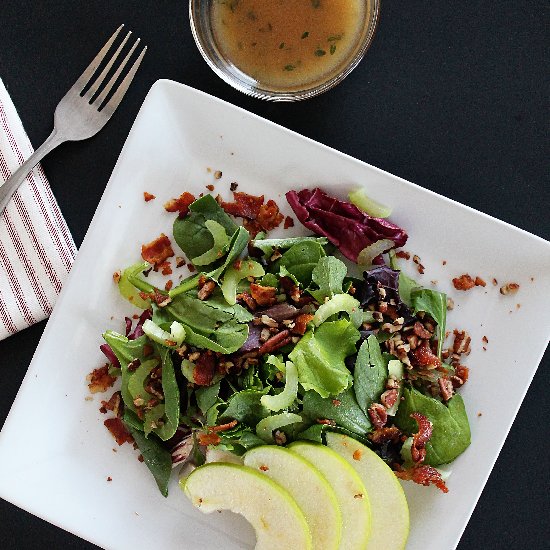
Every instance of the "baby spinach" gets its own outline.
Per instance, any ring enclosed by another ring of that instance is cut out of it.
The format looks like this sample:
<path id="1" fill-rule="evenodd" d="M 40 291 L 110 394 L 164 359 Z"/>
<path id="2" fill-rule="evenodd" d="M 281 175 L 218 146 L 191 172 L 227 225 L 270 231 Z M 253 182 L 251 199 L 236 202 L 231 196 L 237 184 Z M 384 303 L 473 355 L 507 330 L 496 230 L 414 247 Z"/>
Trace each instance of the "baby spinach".
<path id="1" fill-rule="evenodd" d="M 220 266 L 206 274 L 208 278 L 212 279 L 216 281 L 222 276 L 226 269 L 236 261 L 247 246 L 249 241 L 249 232 L 243 227 L 239 227 L 238 230 L 234 233 L 228 246 L 229 250 L 224 262 Z"/>
<path id="2" fill-rule="evenodd" d="M 191 204 L 189 208 L 189 215 L 183 218 L 176 218 L 173 227 L 173 232 L 176 242 L 184 252 L 188 258 L 194 258 L 203 254 L 213 247 L 214 240 L 205 223 L 208 220 L 212 220 L 223 226 L 228 237 L 232 237 L 239 227 L 232 220 L 223 210 L 211 195 L 206 195 Z"/>
<path id="3" fill-rule="evenodd" d="M 294 245 L 284 253 L 280 260 L 274 265 L 285 269 L 285 274 L 288 273 L 294 277 L 301 284 L 306 288 L 311 283 L 312 277 L 312 272 L 322 258 L 326 256 L 324 249 L 318 242 L 312 241 L 306 241 Z"/>
<path id="4" fill-rule="evenodd" d="M 316 391 L 309 391 L 305 393 L 303 400 L 303 415 L 312 420 L 325 419 L 334 421 L 336 425 L 357 434 L 364 435 L 372 429 L 371 423 L 368 417 L 359 405 L 354 394 L 353 390 L 350 388 L 331 399 L 322 398 Z"/>
<path id="5" fill-rule="evenodd" d="M 438 356 L 441 357 L 442 348 L 445 337 L 446 318 L 447 306 L 447 298 L 445 294 L 438 291 L 427 289 L 421 289 L 411 291 L 411 301 L 414 313 L 424 312 L 430 315 L 438 325 Z"/>
<path id="6" fill-rule="evenodd" d="M 302 244 L 308 242 L 314 242 L 324 246 L 328 243 L 328 239 L 324 237 L 297 237 L 278 239 L 266 239 L 260 238 L 260 233 L 252 243 L 254 247 L 262 251 L 265 255 L 270 257 L 273 253 L 274 249 L 283 250 L 288 249 L 297 244 Z"/>
<path id="7" fill-rule="evenodd" d="M 176 432 L 179 422 L 180 398 L 180 394 L 170 350 L 165 347 L 155 345 L 156 353 L 160 356 L 162 364 L 162 385 L 164 397 L 163 425 L 153 430 L 161 439 L 165 441 L 171 438 Z"/>
<path id="8" fill-rule="evenodd" d="M 137 446 L 146 464 L 153 476 L 162 495 L 166 497 L 168 494 L 168 486 L 172 468 L 172 460 L 171 453 L 163 447 L 158 439 L 154 436 L 147 438 L 138 430 L 131 425 L 127 423 L 126 427 L 134 439 Z"/>
<path id="9" fill-rule="evenodd" d="M 249 389 L 243 390 L 232 395 L 229 400 L 227 409 L 220 415 L 220 418 L 229 419 L 234 419 L 250 426 L 254 426 L 262 419 L 270 415 L 270 411 L 261 402 L 261 398 L 269 392 L 269 387 L 262 390 L 255 390 Z"/>
<path id="10" fill-rule="evenodd" d="M 463 400 L 461 395 L 456 394 L 445 404 L 431 397 L 425 395 L 413 388 L 404 388 L 403 397 L 395 418 L 395 424 L 408 435 L 412 435 L 418 431 L 417 422 L 409 416 L 414 412 L 421 413 L 431 421 L 433 426 L 432 436 L 426 445 L 426 457 L 425 462 L 433 466 L 449 463 L 459 456 L 470 444 L 471 438 L 470 427 Z"/>
<path id="11" fill-rule="evenodd" d="M 325 322 L 314 331 L 310 329 L 297 344 L 289 355 L 289 359 L 293 361 L 298 371 L 299 381 L 305 390 L 314 390 L 321 396 L 325 398 L 331 395 L 337 395 L 350 386 L 352 382 L 351 374 L 345 365 L 344 359 L 356 351 L 355 344 L 360 338 L 359 332 L 347 319 L 331 322 Z"/>
<path id="12" fill-rule="evenodd" d="M 195 392 L 196 397 L 198 406 L 202 413 L 206 414 L 208 410 L 217 402 L 220 389 L 220 380 L 217 383 L 210 386 L 202 387 L 198 388 Z"/>

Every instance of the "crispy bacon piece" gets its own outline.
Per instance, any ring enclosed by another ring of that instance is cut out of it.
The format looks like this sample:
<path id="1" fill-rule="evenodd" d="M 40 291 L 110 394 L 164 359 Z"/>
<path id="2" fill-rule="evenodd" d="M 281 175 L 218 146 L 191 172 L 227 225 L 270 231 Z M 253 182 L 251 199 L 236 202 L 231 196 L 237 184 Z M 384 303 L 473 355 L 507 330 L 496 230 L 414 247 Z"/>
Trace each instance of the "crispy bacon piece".
<path id="1" fill-rule="evenodd" d="M 219 436 L 217 433 L 212 432 L 206 434 L 201 432 L 198 436 L 198 440 L 200 445 L 206 446 L 211 445 L 215 445 L 219 444 L 221 440 Z"/>
<path id="2" fill-rule="evenodd" d="M 468 274 L 464 274 L 459 277 L 451 279 L 456 290 L 465 291 L 469 290 L 475 286 L 475 280 Z"/>
<path id="3" fill-rule="evenodd" d="M 374 443 L 380 445 L 384 443 L 389 442 L 397 443 L 400 439 L 402 432 L 395 425 L 390 427 L 385 427 L 377 429 L 368 435 L 368 438 Z"/>
<path id="4" fill-rule="evenodd" d="M 441 367 L 441 362 L 439 358 L 434 354 L 428 345 L 425 345 L 418 347 L 410 352 L 415 366 L 436 368 Z"/>
<path id="5" fill-rule="evenodd" d="M 104 365 L 103 367 L 93 370 L 88 377 L 89 382 L 88 386 L 91 393 L 105 392 L 108 388 L 112 387 L 115 381 L 116 381 L 116 377 L 111 376 L 108 371 L 109 369 L 109 365 Z"/>
<path id="6" fill-rule="evenodd" d="M 121 406 L 121 393 L 122 392 L 118 391 L 114 393 L 108 401 L 101 401 L 102 405 L 99 411 L 105 415 L 107 411 L 111 411 L 118 417 L 120 417 L 122 411 Z"/>
<path id="7" fill-rule="evenodd" d="M 200 354 L 199 358 L 195 362 L 195 367 L 193 373 L 193 378 L 196 384 L 200 386 L 206 386 L 210 385 L 217 369 L 215 354 L 212 351 L 208 350 Z"/>
<path id="8" fill-rule="evenodd" d="M 238 424 L 237 420 L 234 420 L 230 422 L 225 424 L 214 426 L 210 426 L 209 429 L 212 432 L 221 432 L 229 430 L 233 428 Z"/>
<path id="9" fill-rule="evenodd" d="M 150 201 L 155 199 L 156 197 L 156 196 L 147 192 L 144 192 L 143 194 L 145 203 L 146 202 L 150 202 Z"/>
<path id="10" fill-rule="evenodd" d="M 486 282 L 481 278 L 478 276 L 476 276 L 474 281 L 475 285 L 475 286 L 479 286 L 484 287 L 486 286 Z"/>
<path id="11" fill-rule="evenodd" d="M 155 288 L 153 292 L 149 293 L 143 292 L 138 293 L 140 297 L 144 300 L 151 300 L 155 302 L 159 307 L 164 307 L 170 303 L 171 299 L 169 295 L 161 293 Z"/>
<path id="12" fill-rule="evenodd" d="M 413 435 L 413 442 L 411 448 L 411 455 L 414 462 L 419 464 L 423 462 L 426 456 L 425 446 L 431 437 L 432 433 L 432 424 L 427 417 L 418 412 L 414 412 L 409 416 L 418 422 L 418 432 Z"/>
<path id="13" fill-rule="evenodd" d="M 121 419 L 117 417 L 113 418 L 105 419 L 104 424 L 113 436 L 119 446 L 120 446 L 127 442 L 129 443 L 133 443 L 134 439 L 127 430 Z"/>
<path id="14" fill-rule="evenodd" d="M 270 306 L 275 304 L 277 300 L 276 298 L 277 290 L 275 287 L 269 287 L 260 285 L 255 283 L 250 283 L 250 292 L 252 297 L 258 305 L 263 306 Z"/>
<path id="15" fill-rule="evenodd" d="M 448 489 L 444 481 L 442 480 L 441 475 L 434 467 L 427 465 L 416 465 L 409 469 L 395 471 L 395 475 L 402 480 L 410 480 L 418 484 L 426 486 L 433 484 L 438 488 L 445 493 L 447 493 Z"/>
<path id="16" fill-rule="evenodd" d="M 257 217 L 257 221 L 260 225 L 265 231 L 269 231 L 279 226 L 285 217 L 280 213 L 278 205 L 272 200 L 268 200 L 267 203 L 261 206 Z"/>
<path id="17" fill-rule="evenodd" d="M 221 201 L 220 205 L 225 212 L 234 216 L 255 220 L 259 214 L 264 201 L 264 196 L 254 196 L 243 192 L 233 191 L 234 199 L 234 203 Z"/>
<path id="18" fill-rule="evenodd" d="M 295 326 L 291 329 L 294 334 L 304 335 L 307 329 L 307 325 L 314 317 L 314 315 L 305 313 L 300 315 L 294 320 Z"/>
<path id="19" fill-rule="evenodd" d="M 142 258 L 146 261 L 156 266 L 163 263 L 170 257 L 174 256 L 174 252 L 171 246 L 170 240 L 163 232 L 157 239 L 147 244 L 142 245 L 141 252 Z"/>
<path id="20" fill-rule="evenodd" d="M 378 403 L 373 403 L 368 409 L 368 413 L 372 423 L 377 430 L 383 428 L 387 421 L 387 414 L 386 410 L 384 406 Z"/>
<path id="21" fill-rule="evenodd" d="M 288 229 L 289 228 L 294 227 L 294 220 L 292 217 L 288 216 L 287 216 L 284 221 L 284 229 Z"/>
<path id="22" fill-rule="evenodd" d="M 257 220 L 250 220 L 246 218 L 243 218 L 243 225 L 245 229 L 249 232 L 252 239 L 256 237 L 256 235 L 262 231 L 262 227 Z"/>
<path id="23" fill-rule="evenodd" d="M 238 301 L 242 301 L 247 306 L 250 311 L 256 311 L 257 307 L 257 305 L 255 301 L 252 297 L 248 292 L 244 292 L 242 293 L 237 295 L 237 297 L 236 297 Z"/>
<path id="24" fill-rule="evenodd" d="M 162 262 L 162 263 L 155 265 L 155 271 L 161 271 L 162 275 L 166 275 L 165 276 L 169 275 L 173 273 L 170 263 L 167 261 Z"/>
<path id="25" fill-rule="evenodd" d="M 290 343 L 292 340 L 289 330 L 284 330 L 269 339 L 260 347 L 259 352 L 260 355 L 271 353 Z"/>
<path id="26" fill-rule="evenodd" d="M 183 217 L 186 216 L 189 210 L 189 206 L 195 201 L 195 197 L 192 193 L 184 192 L 180 197 L 176 199 L 172 199 L 165 203 L 164 207 L 166 211 L 171 212 L 179 212 L 179 217 Z"/>

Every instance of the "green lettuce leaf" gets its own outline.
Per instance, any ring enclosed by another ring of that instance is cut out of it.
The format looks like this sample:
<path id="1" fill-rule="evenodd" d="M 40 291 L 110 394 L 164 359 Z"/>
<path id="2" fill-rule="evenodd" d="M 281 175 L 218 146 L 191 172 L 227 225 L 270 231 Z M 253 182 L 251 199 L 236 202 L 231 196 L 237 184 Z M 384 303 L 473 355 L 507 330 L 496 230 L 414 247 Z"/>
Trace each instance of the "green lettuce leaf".
<path id="1" fill-rule="evenodd" d="M 360 338 L 358 330 L 346 319 L 333 322 L 326 322 L 314 331 L 310 330 L 304 336 L 296 345 L 294 349 L 289 355 L 290 360 L 294 362 L 299 374 L 299 381 L 305 390 L 314 390 L 320 395 L 325 398 L 331 395 L 337 395 L 350 386 L 352 382 L 352 377 L 344 362 L 345 358 L 356 351 L 355 344 Z"/>
<path id="2" fill-rule="evenodd" d="M 261 404 L 261 397 L 267 394 L 270 388 L 265 388 L 262 390 L 257 390 L 249 389 L 238 392 L 229 397 L 227 409 L 220 415 L 220 418 L 233 419 L 246 424 L 250 426 L 254 426 L 262 419 L 270 415 L 270 410 Z"/>
<path id="3" fill-rule="evenodd" d="M 347 273 L 347 267 L 342 261 L 332 256 L 328 256 L 320 259 L 318 263 L 312 271 L 312 282 L 319 288 L 316 290 L 308 290 L 311 295 L 315 298 L 318 303 L 323 304 L 326 297 L 331 298 L 336 294 L 342 293 L 342 286 Z"/>
<path id="4" fill-rule="evenodd" d="M 463 400 L 461 395 L 456 394 L 445 404 L 431 397 L 424 395 L 414 388 L 404 388 L 403 397 L 395 418 L 395 424 L 408 435 L 412 435 L 418 431 L 417 422 L 410 416 L 413 412 L 417 412 L 427 417 L 433 424 L 432 436 L 426 445 L 426 456 L 425 463 L 434 466 L 450 463 L 460 455 L 470 445 L 471 437 L 470 427 Z"/>
<path id="5" fill-rule="evenodd" d="M 312 278 L 312 272 L 319 262 L 326 254 L 321 244 L 315 241 L 306 241 L 294 245 L 288 250 L 283 255 L 275 265 L 281 270 L 281 274 L 290 274 L 301 284 L 306 288 L 310 285 Z"/>

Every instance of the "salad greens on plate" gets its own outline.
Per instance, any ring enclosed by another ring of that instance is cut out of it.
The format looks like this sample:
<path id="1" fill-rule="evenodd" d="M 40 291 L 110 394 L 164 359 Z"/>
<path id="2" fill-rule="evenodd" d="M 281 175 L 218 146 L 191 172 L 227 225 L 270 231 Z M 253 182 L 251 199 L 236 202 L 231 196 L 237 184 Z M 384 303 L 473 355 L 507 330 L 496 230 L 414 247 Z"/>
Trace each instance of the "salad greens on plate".
<path id="1" fill-rule="evenodd" d="M 142 312 L 127 321 L 124 333 L 105 331 L 102 349 L 110 363 L 92 374 L 92 379 L 105 391 L 116 382 L 121 388 L 102 406 L 102 412 L 113 411 L 115 417 L 105 422 L 119 443 L 133 441 L 164 496 L 174 466 L 181 465 L 188 470 L 205 462 L 210 456 L 239 457 L 252 448 L 267 444 L 282 446 L 303 440 L 326 444 L 326 433 L 339 432 L 368 446 L 393 469 L 397 477 L 448 490 L 438 466 L 451 463 L 470 444 L 470 429 L 462 397 L 456 392 L 468 379 L 468 369 L 460 363 L 467 346 L 454 346 L 445 351 L 447 296 L 436 290 L 425 288 L 399 270 L 400 249 L 407 241 L 407 232 L 381 216 L 390 212 L 358 191 L 351 194 L 352 203 L 329 196 L 320 189 L 287 192 L 287 199 L 298 220 L 314 234 L 304 237 L 269 238 L 266 233 L 284 220 L 274 202 L 235 191 L 235 203 L 226 203 L 207 194 L 196 200 L 188 195 L 174 211 L 179 212 L 173 227 L 173 237 L 194 271 L 175 286 L 156 287 L 147 279 L 151 269 L 170 273 L 171 241 L 165 234 L 142 248 L 143 260 L 122 270 L 116 277 L 121 295 Z M 455 330 L 455 343 L 463 340 L 465 334 Z"/>

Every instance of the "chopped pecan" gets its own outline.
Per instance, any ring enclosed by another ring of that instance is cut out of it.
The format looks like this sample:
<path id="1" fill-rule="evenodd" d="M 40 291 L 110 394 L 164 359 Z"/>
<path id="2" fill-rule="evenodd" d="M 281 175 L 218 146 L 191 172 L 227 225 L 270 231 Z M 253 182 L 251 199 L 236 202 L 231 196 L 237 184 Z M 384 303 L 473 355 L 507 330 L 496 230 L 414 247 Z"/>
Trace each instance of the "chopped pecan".
<path id="1" fill-rule="evenodd" d="M 88 386 L 91 393 L 105 392 L 108 388 L 112 387 L 115 381 L 116 381 L 116 377 L 111 376 L 109 373 L 109 365 L 105 365 L 102 367 L 94 370 L 87 377 L 89 382 Z"/>
<path id="2" fill-rule="evenodd" d="M 453 349 L 453 353 L 460 355 L 464 354 L 468 355 L 471 350 L 470 346 L 471 338 L 466 331 L 460 331 L 455 329 L 453 332 L 454 336 Z"/>
<path id="3" fill-rule="evenodd" d="M 295 334 L 304 335 L 307 329 L 307 325 L 314 317 L 314 315 L 304 313 L 299 315 L 294 322 L 294 327 L 290 330 Z"/>
<path id="4" fill-rule="evenodd" d="M 515 283 L 508 283 L 500 287 L 500 292 L 502 295 L 515 294 L 519 290 L 520 286 L 519 284 Z"/>
<path id="5" fill-rule="evenodd" d="M 174 256 L 174 252 L 171 246 L 170 240 L 163 232 L 157 239 L 147 244 L 142 245 L 141 252 L 142 258 L 146 261 L 156 266 L 157 265 L 162 263 L 170 257 Z"/>
<path id="6" fill-rule="evenodd" d="M 413 328 L 413 331 L 415 335 L 422 339 L 429 339 L 434 335 L 424 327 L 424 325 L 418 321 L 416 321 Z"/>
<path id="7" fill-rule="evenodd" d="M 256 311 L 257 307 L 257 305 L 255 301 L 252 297 L 248 292 L 244 292 L 239 294 L 236 297 L 238 301 L 242 301 L 247 306 L 250 311 Z"/>
<path id="8" fill-rule="evenodd" d="M 416 366 L 432 368 L 432 369 L 437 368 L 441 366 L 441 362 L 439 358 L 432 352 L 428 345 L 423 345 L 418 347 L 410 352 L 413 360 L 413 364 Z"/>
<path id="9" fill-rule="evenodd" d="M 279 333 L 275 335 L 268 340 L 261 346 L 259 350 L 259 354 L 262 355 L 273 352 L 290 343 L 292 338 L 289 330 L 284 330 Z"/>
<path id="10" fill-rule="evenodd" d="M 411 259 L 410 258 L 410 253 L 402 250 L 401 250 L 396 253 L 396 257 L 407 260 Z"/>
<path id="11" fill-rule="evenodd" d="M 468 274 L 464 274 L 459 277 L 453 279 L 452 281 L 454 286 L 456 290 L 465 291 L 469 290 L 475 286 L 475 282 L 473 278 Z"/>
<path id="12" fill-rule="evenodd" d="M 453 387 L 453 383 L 449 378 L 445 377 L 438 378 L 438 382 L 440 393 L 444 401 L 448 401 L 452 397 L 454 392 Z"/>
<path id="13" fill-rule="evenodd" d="M 204 284 L 199 290 L 197 296 L 199 300 L 205 300 L 209 298 L 212 294 L 216 288 L 216 284 L 213 280 L 209 280 L 204 283 Z"/>
<path id="14" fill-rule="evenodd" d="M 387 421 L 387 414 L 386 410 L 384 406 L 378 403 L 373 403 L 368 409 L 368 413 L 372 423 L 376 429 L 383 428 Z"/>
<path id="15" fill-rule="evenodd" d="M 252 297 L 258 305 L 263 306 L 269 306 L 274 305 L 277 301 L 276 296 L 277 292 L 277 288 L 264 286 L 254 283 L 250 283 L 250 292 Z"/>
<path id="16" fill-rule="evenodd" d="M 474 281 L 475 285 L 475 286 L 479 286 L 484 287 L 486 286 L 486 282 L 481 278 L 478 276 L 476 276 Z"/>
<path id="17" fill-rule="evenodd" d="M 398 396 L 398 390 L 396 389 L 389 389 L 382 393 L 380 400 L 381 398 L 381 403 L 388 409 L 389 409 L 397 402 Z"/>

